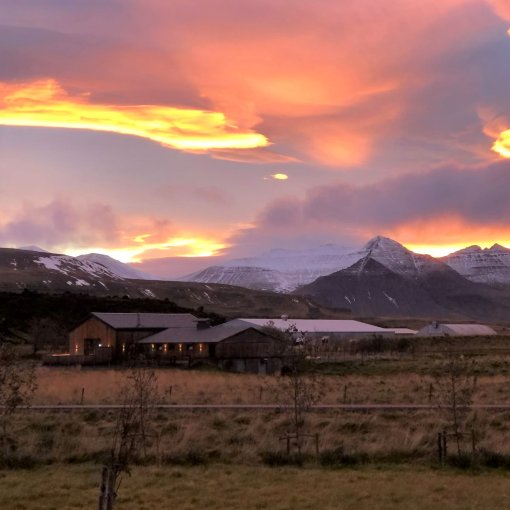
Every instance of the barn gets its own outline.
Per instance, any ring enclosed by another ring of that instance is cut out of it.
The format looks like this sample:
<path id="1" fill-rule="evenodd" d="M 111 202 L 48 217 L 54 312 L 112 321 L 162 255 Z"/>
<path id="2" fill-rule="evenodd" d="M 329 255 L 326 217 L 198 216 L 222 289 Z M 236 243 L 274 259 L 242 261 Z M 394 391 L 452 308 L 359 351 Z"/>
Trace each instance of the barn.
<path id="1" fill-rule="evenodd" d="M 473 324 L 469 323 L 465 324 L 450 324 L 446 323 L 432 322 L 432 323 L 419 330 L 416 334 L 416 336 L 427 337 L 441 337 L 454 336 L 458 337 L 467 336 L 492 336 L 497 335 L 496 331 L 489 326 L 480 324 Z"/>
<path id="2" fill-rule="evenodd" d="M 268 333 L 240 321 L 231 321 L 217 326 L 206 328 L 196 328 L 192 330 L 182 331 L 178 329 L 169 329 L 143 339 L 137 342 L 144 352 L 162 362 L 175 363 L 184 360 L 191 364 L 206 359 L 214 360 L 220 367 L 231 371 L 264 374 L 278 373 L 281 369 L 282 361 L 278 351 L 275 339 Z"/>
<path id="3" fill-rule="evenodd" d="M 183 363 L 191 367 L 201 361 L 209 360 L 226 369 L 241 372 L 264 373 L 275 373 L 280 371 L 282 363 L 277 351 L 275 340 L 269 333 L 260 330 L 251 324 L 239 321 L 231 321 L 211 328 L 208 320 L 200 319 L 190 314 L 113 313 L 95 312 L 71 331 L 69 338 L 70 353 L 68 357 L 54 356 L 47 360 L 47 364 L 68 364 L 72 363 L 91 364 L 97 362 L 121 362 L 128 359 L 134 354 L 143 354 L 148 358 L 159 364 L 174 364 Z"/>
<path id="4" fill-rule="evenodd" d="M 113 360 L 125 358 L 133 347 L 140 340 L 149 336 L 168 329 L 191 330 L 196 330 L 201 321 L 196 317 L 190 314 L 123 313 L 104 313 L 94 312 L 85 320 L 78 325 L 70 332 L 69 341 L 69 354 L 107 358 Z"/>

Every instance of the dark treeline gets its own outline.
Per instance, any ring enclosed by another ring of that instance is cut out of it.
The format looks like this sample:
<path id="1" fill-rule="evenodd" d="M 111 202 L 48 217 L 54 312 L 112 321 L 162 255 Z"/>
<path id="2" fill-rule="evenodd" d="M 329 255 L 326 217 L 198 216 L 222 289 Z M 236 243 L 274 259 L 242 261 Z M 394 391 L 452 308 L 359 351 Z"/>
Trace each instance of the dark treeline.
<path id="1" fill-rule="evenodd" d="M 205 313 L 202 308 L 194 309 L 184 308 L 167 299 L 161 300 L 146 298 L 130 298 L 126 296 L 98 297 L 85 294 L 45 294 L 27 290 L 20 293 L 0 293 L 0 338 L 9 341 L 26 341 L 30 342 L 37 337 L 42 344 L 51 344 L 55 347 L 67 344 L 68 331 L 88 317 L 91 312 L 124 312 L 173 313 L 190 313 L 202 318 L 210 318 L 213 325 L 223 322 L 225 318 L 213 313 Z"/>

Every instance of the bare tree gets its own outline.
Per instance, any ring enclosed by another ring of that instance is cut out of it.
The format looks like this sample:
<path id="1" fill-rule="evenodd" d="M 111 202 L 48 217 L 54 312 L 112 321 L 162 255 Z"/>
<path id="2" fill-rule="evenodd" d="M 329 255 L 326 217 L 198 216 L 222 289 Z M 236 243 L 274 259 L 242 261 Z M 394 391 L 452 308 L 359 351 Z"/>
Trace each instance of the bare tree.
<path id="1" fill-rule="evenodd" d="M 469 426 L 473 427 L 473 420 L 470 424 L 470 416 L 477 380 L 474 362 L 464 357 L 463 355 L 450 351 L 446 353 L 446 359 L 437 369 L 434 374 L 435 386 L 435 393 L 439 409 L 443 414 L 456 444 L 457 454 L 461 455 L 462 451 L 461 444 L 461 438 L 466 432 L 466 428 Z"/>
<path id="2" fill-rule="evenodd" d="M 283 360 L 282 372 L 277 381 L 277 392 L 282 404 L 287 405 L 291 412 L 291 431 L 287 435 L 287 440 L 294 439 L 298 453 L 301 453 L 305 435 L 305 417 L 312 407 L 320 401 L 324 394 L 324 379 L 318 373 L 311 357 L 311 345 L 304 334 L 298 331 L 293 323 L 284 331 L 276 329 L 272 323 L 267 324 L 265 330 L 275 338 L 278 344 L 278 349 Z"/>
<path id="3" fill-rule="evenodd" d="M 121 389 L 120 394 L 122 405 L 117 414 L 109 457 L 103 466 L 101 492 L 99 500 L 99 510 L 112 510 L 122 478 L 122 474 L 130 474 L 132 464 L 140 454 L 147 455 L 147 442 L 149 434 L 149 427 L 150 415 L 158 401 L 158 383 L 157 376 L 153 369 L 146 367 L 136 367 L 130 369 L 124 385 Z"/>
<path id="4" fill-rule="evenodd" d="M 21 360 L 13 345 L 4 343 L 0 345 L 0 407 L 1 435 L 0 442 L 3 456 L 7 457 L 11 449 L 15 447 L 16 443 L 15 438 L 11 436 L 10 431 L 13 416 L 18 408 L 29 404 L 37 386 L 36 379 L 34 364 Z"/>

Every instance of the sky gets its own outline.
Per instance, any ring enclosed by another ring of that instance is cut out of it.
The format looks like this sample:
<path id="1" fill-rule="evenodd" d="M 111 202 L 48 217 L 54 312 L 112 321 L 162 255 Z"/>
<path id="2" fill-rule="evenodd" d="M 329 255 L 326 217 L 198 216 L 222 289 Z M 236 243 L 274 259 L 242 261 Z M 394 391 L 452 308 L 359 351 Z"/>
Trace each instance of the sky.
<path id="1" fill-rule="evenodd" d="M 390 237 L 419 252 L 440 255 L 473 244 L 510 246 L 510 0 L 260 0 L 0 0 L 0 246 L 36 245 L 62 254 L 103 253 L 173 277 L 230 258 L 254 255 L 273 248 L 305 248 L 326 243 L 358 248 L 376 234 Z"/>

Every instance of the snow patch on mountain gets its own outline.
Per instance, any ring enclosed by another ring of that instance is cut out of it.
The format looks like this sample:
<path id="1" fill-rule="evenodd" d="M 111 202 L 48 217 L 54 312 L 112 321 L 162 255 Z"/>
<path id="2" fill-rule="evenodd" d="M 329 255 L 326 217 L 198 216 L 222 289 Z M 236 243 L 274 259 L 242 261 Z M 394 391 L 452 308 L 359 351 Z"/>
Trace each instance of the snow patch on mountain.
<path id="1" fill-rule="evenodd" d="M 299 250 L 277 249 L 266 252 L 258 256 L 227 261 L 222 265 L 212 266 L 184 277 L 179 280 L 206 283 L 218 283 L 242 286 L 255 289 L 276 291 L 281 292 L 291 291 L 302 285 L 309 283 L 320 277 L 350 266 L 364 256 L 365 252 L 354 252 L 337 245 L 330 244 L 307 250 Z"/>
<path id="2" fill-rule="evenodd" d="M 462 249 L 442 258 L 443 261 L 453 269 L 466 278 L 474 282 L 492 284 L 510 284 L 510 249 L 504 247 L 495 243 L 492 247 L 483 249 L 479 246 L 475 245 Z"/>
<path id="3" fill-rule="evenodd" d="M 102 266 L 112 273 L 121 278 L 132 279 L 154 280 L 158 278 L 151 275 L 144 273 L 133 268 L 127 264 L 121 262 L 107 255 L 95 253 L 89 253 L 91 254 L 80 255 L 76 258 L 86 264 L 98 264 Z"/>

